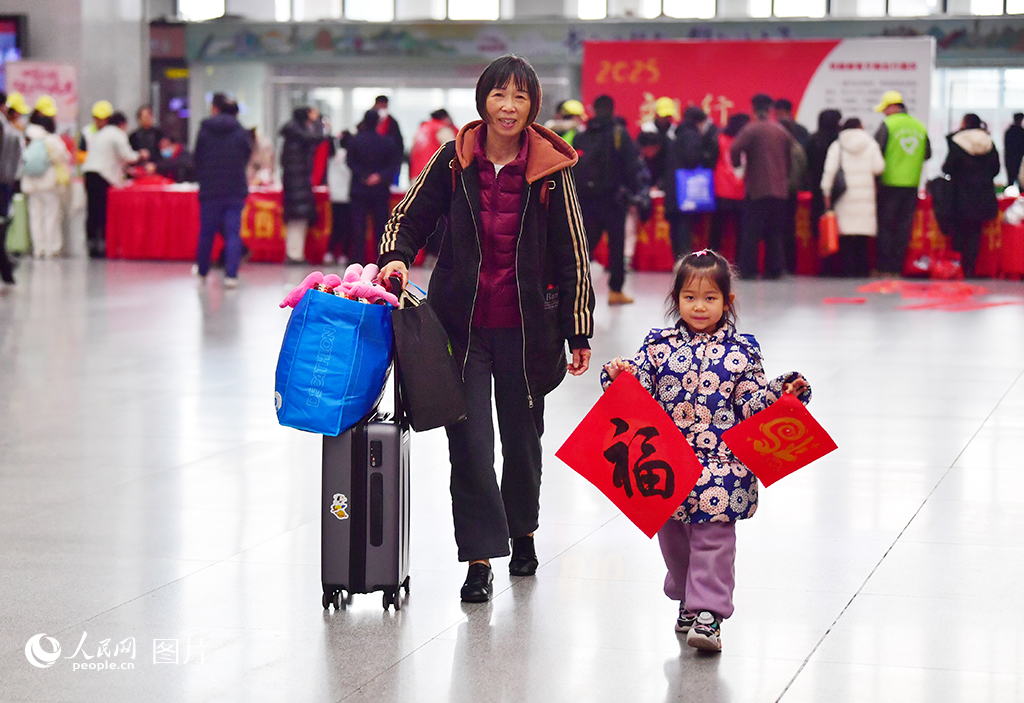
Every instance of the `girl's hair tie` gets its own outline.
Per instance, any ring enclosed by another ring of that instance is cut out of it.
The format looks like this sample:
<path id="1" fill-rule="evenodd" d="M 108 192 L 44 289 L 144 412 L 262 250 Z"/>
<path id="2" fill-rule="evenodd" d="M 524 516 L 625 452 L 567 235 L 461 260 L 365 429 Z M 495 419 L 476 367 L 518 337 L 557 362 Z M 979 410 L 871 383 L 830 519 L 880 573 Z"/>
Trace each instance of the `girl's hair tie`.
<path id="1" fill-rule="evenodd" d="M 698 257 L 706 255 L 710 252 L 706 248 L 699 251 L 692 252 L 692 256 Z"/>

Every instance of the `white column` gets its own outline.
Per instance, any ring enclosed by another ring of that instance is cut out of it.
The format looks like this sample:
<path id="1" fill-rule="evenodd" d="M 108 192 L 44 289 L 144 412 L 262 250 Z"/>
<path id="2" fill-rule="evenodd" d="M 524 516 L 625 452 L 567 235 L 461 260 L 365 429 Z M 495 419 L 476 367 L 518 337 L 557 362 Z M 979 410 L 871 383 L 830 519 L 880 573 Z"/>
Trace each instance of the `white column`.
<path id="1" fill-rule="evenodd" d="M 722 18 L 744 18 L 749 16 L 749 0 L 718 0 L 717 5 L 718 8 L 717 17 Z"/>
<path id="2" fill-rule="evenodd" d="M 253 21 L 264 21 L 271 22 L 276 20 L 276 4 L 275 0 L 225 0 L 225 13 L 228 15 L 237 15 Z"/>
<path id="3" fill-rule="evenodd" d="M 515 15 L 516 19 L 547 17 L 567 17 L 574 18 L 578 16 L 578 0 L 515 0 Z"/>
<path id="4" fill-rule="evenodd" d="M 608 17 L 641 17 L 641 0 L 608 0 Z"/>

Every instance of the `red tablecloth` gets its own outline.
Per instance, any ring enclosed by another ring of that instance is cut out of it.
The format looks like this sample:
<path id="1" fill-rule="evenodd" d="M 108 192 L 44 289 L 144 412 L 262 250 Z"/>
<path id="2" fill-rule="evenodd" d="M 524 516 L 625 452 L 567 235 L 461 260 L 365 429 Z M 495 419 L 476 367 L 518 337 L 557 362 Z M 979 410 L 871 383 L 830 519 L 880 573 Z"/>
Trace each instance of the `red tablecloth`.
<path id="1" fill-rule="evenodd" d="M 194 261 L 199 231 L 199 209 L 198 192 L 195 188 L 160 185 L 134 185 L 110 190 L 109 194 L 106 239 L 107 258 Z M 250 260 L 258 262 L 283 262 L 285 257 L 285 228 L 282 218 L 282 198 L 280 189 L 261 189 L 250 192 L 242 216 L 241 236 L 250 253 Z M 319 215 L 319 221 L 307 231 L 305 258 L 312 263 L 320 264 L 326 251 L 331 229 L 331 209 L 327 187 L 315 187 L 314 191 Z M 215 258 L 222 244 L 218 236 L 214 249 Z"/>
<path id="2" fill-rule="evenodd" d="M 1003 223 L 1001 213 L 1013 202 L 1014 198 L 1000 198 L 1000 217 L 987 223 L 982 233 L 982 240 L 976 267 L 976 276 L 982 277 L 1024 278 L 1024 225 L 1013 226 Z M 638 227 L 636 247 L 632 261 L 633 269 L 640 271 L 672 271 L 673 262 L 669 225 L 665 218 L 663 197 L 654 198 L 652 218 Z M 934 216 L 930 195 L 919 199 L 907 260 L 908 264 L 924 254 L 935 255 L 951 249 L 950 241 L 939 229 Z M 797 275 L 818 275 L 821 263 L 816 240 L 810 219 L 810 193 L 799 193 L 796 221 L 797 256 Z M 695 251 L 707 245 L 710 215 L 701 217 L 692 234 L 692 246 Z M 721 253 L 731 261 L 735 261 L 736 234 L 730 222 L 723 233 Z M 594 253 L 594 259 L 603 264 L 607 262 L 607 238 L 603 237 Z"/>

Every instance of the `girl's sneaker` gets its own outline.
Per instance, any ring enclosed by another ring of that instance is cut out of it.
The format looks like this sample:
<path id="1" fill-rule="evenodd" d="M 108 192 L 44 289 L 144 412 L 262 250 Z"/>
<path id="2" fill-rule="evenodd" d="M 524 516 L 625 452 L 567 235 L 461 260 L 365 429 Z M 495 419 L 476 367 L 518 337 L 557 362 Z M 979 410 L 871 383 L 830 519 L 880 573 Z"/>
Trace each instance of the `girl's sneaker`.
<path id="1" fill-rule="evenodd" d="M 700 650 L 719 652 L 722 648 L 721 639 L 721 620 L 709 611 L 701 611 L 687 635 L 686 644 Z"/>
<path id="2" fill-rule="evenodd" d="M 695 612 L 687 610 L 681 603 L 680 605 L 679 614 L 675 626 L 675 630 L 677 633 L 686 634 L 691 630 L 697 618 L 698 614 Z"/>

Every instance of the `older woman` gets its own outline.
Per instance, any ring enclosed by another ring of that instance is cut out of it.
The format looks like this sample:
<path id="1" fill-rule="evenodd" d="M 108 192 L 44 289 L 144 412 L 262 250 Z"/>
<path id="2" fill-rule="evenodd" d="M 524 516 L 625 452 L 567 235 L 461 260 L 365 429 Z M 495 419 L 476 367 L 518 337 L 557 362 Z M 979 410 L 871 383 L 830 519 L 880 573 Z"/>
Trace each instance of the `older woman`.
<path id="1" fill-rule="evenodd" d="M 445 328 L 462 371 L 469 419 L 448 428 L 454 524 L 459 560 L 470 564 L 460 597 L 467 602 L 487 602 L 493 593 L 490 559 L 508 555 L 512 539 L 510 574 L 531 577 L 539 566 L 532 535 L 538 526 L 544 396 L 557 386 L 567 373 L 580 376 L 589 366 L 594 301 L 588 264 L 588 249 L 571 169 L 577 154 L 558 135 L 534 123 L 541 103 L 541 88 L 535 71 L 525 59 L 506 55 L 488 65 L 476 86 L 477 109 L 483 120 L 470 123 L 436 153 L 391 216 L 381 242 L 379 261 L 384 278 L 398 272 L 407 281 L 407 268 L 441 219 L 445 223 L 438 259 L 430 280 L 429 301 Z M 495 475 L 491 396 L 492 379 L 504 460 L 500 487 Z M 567 365 L 564 350 L 567 341 L 573 357 Z"/>

